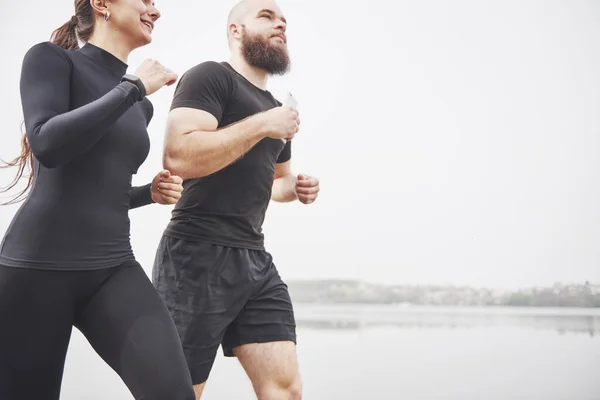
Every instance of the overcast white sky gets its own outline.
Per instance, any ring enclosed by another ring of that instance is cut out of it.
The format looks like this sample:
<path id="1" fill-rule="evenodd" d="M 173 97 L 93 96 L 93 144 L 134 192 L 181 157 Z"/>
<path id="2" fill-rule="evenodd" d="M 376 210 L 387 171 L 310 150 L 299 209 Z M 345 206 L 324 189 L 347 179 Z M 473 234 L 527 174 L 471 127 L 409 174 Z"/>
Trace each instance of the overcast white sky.
<path id="1" fill-rule="evenodd" d="M 339 278 L 391 283 L 430 283 L 509 287 L 591 280 L 600 284 L 600 3 L 592 0 L 402 1 L 373 0 L 350 6 L 348 1 L 280 0 L 280 4 L 288 20 L 289 46 L 294 64 L 291 74 L 271 81 L 270 90 L 281 99 L 290 90 L 298 100 L 303 126 L 293 145 L 294 170 L 320 177 L 323 192 L 315 205 L 272 204 L 264 227 L 268 246 L 284 279 Z M 136 51 L 128 61 L 132 73 L 145 57 L 155 58 L 180 74 L 201 61 L 226 59 L 225 19 L 233 1 L 156 1 L 164 15 L 155 28 L 153 44 Z M 73 14 L 72 1 L 47 3 L 36 0 L 23 0 L 3 9 L 0 26 L 4 55 L 1 69 L 4 85 L 0 103 L 0 158 L 9 159 L 18 153 L 21 112 L 18 85 L 22 57 L 29 47 L 48 38 L 50 33 Z M 150 273 L 156 246 L 170 215 L 170 207 L 151 206 L 132 212 L 132 240 L 137 258 Z M 138 185 L 148 182 L 161 167 L 161 154 L 166 116 L 174 87 L 151 96 L 156 112 L 150 128 L 152 151 L 134 180 Z M 17 207 L 0 207 L 0 231 L 3 235 Z M 11 175 L 3 171 L 0 179 L 7 184 Z"/>

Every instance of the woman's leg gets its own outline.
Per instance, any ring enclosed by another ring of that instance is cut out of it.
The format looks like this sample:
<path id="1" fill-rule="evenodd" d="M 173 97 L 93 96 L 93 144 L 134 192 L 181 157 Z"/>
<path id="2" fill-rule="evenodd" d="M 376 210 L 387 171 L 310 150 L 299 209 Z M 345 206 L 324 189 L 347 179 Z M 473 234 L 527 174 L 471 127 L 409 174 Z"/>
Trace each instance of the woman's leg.
<path id="1" fill-rule="evenodd" d="M 172 320 L 167 310 L 141 266 L 135 262 L 116 268 L 112 276 L 103 283 L 75 323 L 96 351 L 121 377 L 136 399 L 153 400 L 194 400 L 194 394 L 190 376 L 184 357 L 179 338 Z"/>
<path id="2" fill-rule="evenodd" d="M 74 294 L 70 289 L 70 280 L 68 274 L 56 271 L 46 271 L 0 266 L 0 399 L 15 400 L 59 400 L 65 358 L 71 334 L 73 313 Z"/>

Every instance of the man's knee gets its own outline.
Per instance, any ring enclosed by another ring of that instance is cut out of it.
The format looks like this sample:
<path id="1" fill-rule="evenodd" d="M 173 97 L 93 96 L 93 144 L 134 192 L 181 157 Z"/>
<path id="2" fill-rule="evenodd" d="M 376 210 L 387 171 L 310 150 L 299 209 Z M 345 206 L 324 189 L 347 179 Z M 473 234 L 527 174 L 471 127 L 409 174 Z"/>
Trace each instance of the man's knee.
<path id="1" fill-rule="evenodd" d="M 298 378 L 294 380 L 292 384 L 288 386 L 287 392 L 289 395 L 289 399 L 292 400 L 301 400 L 302 398 L 302 384 L 300 378 Z"/>
<path id="2" fill-rule="evenodd" d="M 302 384 L 299 377 L 294 377 L 296 378 L 286 380 L 282 379 L 263 384 L 257 391 L 257 396 L 259 400 L 302 400 Z"/>

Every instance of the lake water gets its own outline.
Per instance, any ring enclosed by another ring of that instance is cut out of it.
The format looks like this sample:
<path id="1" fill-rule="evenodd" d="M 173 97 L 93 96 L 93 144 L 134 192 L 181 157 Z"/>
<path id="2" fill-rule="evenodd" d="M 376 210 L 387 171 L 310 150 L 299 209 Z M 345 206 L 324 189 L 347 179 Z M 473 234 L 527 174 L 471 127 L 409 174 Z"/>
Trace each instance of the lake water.
<path id="1" fill-rule="evenodd" d="M 306 400 L 400 399 L 405 400 L 600 400 L 600 309 L 458 308 L 347 305 L 331 306 L 296 304 L 298 324 L 298 353 Z M 75 331 L 67 359 L 61 400 L 88 399 L 132 399 L 131 395 L 115 373 L 100 360 L 79 332 Z M 237 360 L 224 358 L 220 351 L 203 398 L 208 400 L 255 399 L 250 384 Z"/>

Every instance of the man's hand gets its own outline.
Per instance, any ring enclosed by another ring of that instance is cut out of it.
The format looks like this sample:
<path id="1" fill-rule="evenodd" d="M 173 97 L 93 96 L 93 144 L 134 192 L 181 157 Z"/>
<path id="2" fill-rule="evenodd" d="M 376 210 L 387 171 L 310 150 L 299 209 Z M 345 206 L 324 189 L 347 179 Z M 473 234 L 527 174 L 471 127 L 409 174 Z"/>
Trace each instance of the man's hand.
<path id="1" fill-rule="evenodd" d="M 179 176 L 173 175 L 168 170 L 164 170 L 156 175 L 151 184 L 151 195 L 154 202 L 159 204 L 166 205 L 175 204 L 179 199 L 183 190 L 183 186 L 182 185 L 183 181 Z"/>
<path id="2" fill-rule="evenodd" d="M 299 174 L 296 181 L 295 192 L 297 196 L 299 201 L 304 204 L 310 204 L 314 202 L 318 196 L 319 190 L 319 181 L 317 178 L 302 174 Z"/>
<path id="3" fill-rule="evenodd" d="M 276 107 L 255 116 L 261 120 L 264 132 L 266 136 L 275 139 L 291 140 L 298 133 L 300 121 L 298 111 L 290 107 Z"/>

